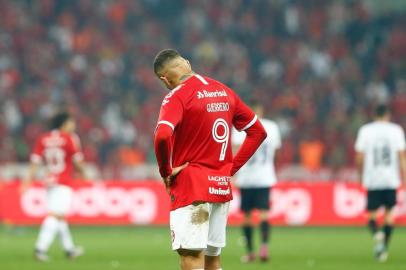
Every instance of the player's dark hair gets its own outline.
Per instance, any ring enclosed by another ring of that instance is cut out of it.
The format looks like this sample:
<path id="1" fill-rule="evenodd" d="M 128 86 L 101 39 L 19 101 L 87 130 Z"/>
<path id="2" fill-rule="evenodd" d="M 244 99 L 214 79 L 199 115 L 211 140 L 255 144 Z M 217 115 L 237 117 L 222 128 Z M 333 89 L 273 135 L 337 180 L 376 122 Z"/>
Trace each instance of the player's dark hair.
<path id="1" fill-rule="evenodd" d="M 154 70 L 155 74 L 159 75 L 159 71 L 161 71 L 165 65 L 166 64 L 170 61 L 178 57 L 180 57 L 180 55 L 176 50 L 172 49 L 166 49 L 161 51 L 156 55 L 156 56 L 154 60 Z"/>
<path id="2" fill-rule="evenodd" d="M 68 112 L 59 112 L 51 118 L 50 123 L 50 128 L 53 129 L 58 129 L 62 127 L 68 119 L 70 119 L 71 116 L 70 115 Z"/>
<path id="3" fill-rule="evenodd" d="M 387 105 L 383 104 L 379 105 L 375 108 L 375 115 L 378 117 L 382 117 L 389 113 L 389 107 Z"/>

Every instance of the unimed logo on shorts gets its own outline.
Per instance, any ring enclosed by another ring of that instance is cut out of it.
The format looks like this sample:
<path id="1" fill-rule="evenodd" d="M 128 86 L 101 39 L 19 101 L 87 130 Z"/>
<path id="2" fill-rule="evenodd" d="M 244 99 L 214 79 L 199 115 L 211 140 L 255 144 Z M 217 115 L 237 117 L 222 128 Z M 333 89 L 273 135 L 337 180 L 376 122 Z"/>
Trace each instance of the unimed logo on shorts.
<path id="1" fill-rule="evenodd" d="M 219 195 L 229 195 L 231 191 L 230 192 L 230 188 L 224 189 L 211 187 L 209 188 L 209 192 L 210 194 Z"/>
<path id="2" fill-rule="evenodd" d="M 158 199 L 156 195 L 151 189 L 140 187 L 126 189 L 119 187 L 113 187 L 95 186 L 88 188 L 81 188 L 74 191 L 71 210 L 67 216 L 76 215 L 87 218 L 94 218 L 102 215 L 111 218 L 128 217 L 131 222 L 137 224 L 147 224 L 153 222 L 157 215 Z M 47 214 L 46 196 L 46 192 L 44 188 L 34 187 L 25 192 L 21 198 L 21 205 L 22 209 L 27 216 L 34 217 L 42 217 Z"/>

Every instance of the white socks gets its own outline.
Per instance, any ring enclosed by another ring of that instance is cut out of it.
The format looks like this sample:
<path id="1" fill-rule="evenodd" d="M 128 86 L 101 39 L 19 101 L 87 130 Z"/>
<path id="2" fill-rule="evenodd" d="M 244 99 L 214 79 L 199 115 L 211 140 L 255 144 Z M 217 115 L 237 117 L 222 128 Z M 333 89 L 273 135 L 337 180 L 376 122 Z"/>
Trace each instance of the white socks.
<path id="1" fill-rule="evenodd" d="M 74 246 L 72 238 L 68 225 L 65 220 L 60 220 L 59 223 L 59 231 L 61 243 L 65 251 L 72 251 L 74 247 Z"/>
<path id="2" fill-rule="evenodd" d="M 47 252 L 47 251 L 52 243 L 58 231 L 59 223 L 58 219 L 57 218 L 52 216 L 49 216 L 45 218 L 45 219 L 42 223 L 40 229 L 39 235 L 36 244 L 36 249 L 39 251 L 43 252 Z"/>
<path id="3" fill-rule="evenodd" d="M 35 246 L 37 250 L 43 252 L 47 252 L 55 237 L 59 233 L 60 238 L 62 246 L 65 251 L 71 251 L 74 247 L 74 246 L 68 225 L 65 220 L 59 220 L 55 217 L 51 216 L 46 217 L 41 226 L 38 238 Z"/>

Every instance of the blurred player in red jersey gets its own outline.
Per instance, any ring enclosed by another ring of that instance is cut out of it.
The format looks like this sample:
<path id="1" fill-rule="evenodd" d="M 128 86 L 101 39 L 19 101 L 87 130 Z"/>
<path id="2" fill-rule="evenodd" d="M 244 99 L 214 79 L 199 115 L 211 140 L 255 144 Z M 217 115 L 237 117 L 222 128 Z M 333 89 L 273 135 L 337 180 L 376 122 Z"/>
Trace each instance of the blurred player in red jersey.
<path id="1" fill-rule="evenodd" d="M 76 126 L 74 119 L 65 111 L 54 116 L 51 121 L 51 130 L 38 138 L 30 158 L 30 169 L 26 180 L 22 189 L 25 190 L 30 184 L 35 176 L 40 165 L 44 165 L 46 169 L 47 174 L 44 180 L 47 190 L 47 199 L 48 215 L 43 221 L 35 247 L 35 258 L 41 261 L 48 261 L 49 259 L 47 252 L 56 235 L 59 234 L 62 245 L 66 253 L 67 258 L 71 259 L 83 255 L 83 249 L 79 247 L 74 246 L 68 225 L 64 218 L 68 211 L 71 203 L 72 191 L 69 185 L 73 178 L 74 168 L 76 167 L 83 178 L 83 157 L 78 136 L 74 133 Z"/>
<path id="2" fill-rule="evenodd" d="M 229 203 L 232 198 L 230 179 L 246 162 L 254 153 L 266 137 L 266 132 L 253 111 L 245 104 L 241 100 L 234 91 L 223 84 L 210 78 L 199 75 L 192 71 L 190 63 L 174 50 L 169 49 L 159 52 L 154 62 L 154 71 L 157 76 L 171 91 L 163 100 L 155 134 L 155 150 L 160 172 L 171 198 L 170 224 L 172 239 L 172 248 L 177 251 L 180 256 L 180 261 L 182 270 L 203 269 L 217 270 L 221 269 L 220 258 L 221 248 L 225 246 L 226 227 Z M 247 136 L 236 156 L 233 159 L 231 147 L 231 128 L 233 124 L 239 131 L 245 131 Z"/>

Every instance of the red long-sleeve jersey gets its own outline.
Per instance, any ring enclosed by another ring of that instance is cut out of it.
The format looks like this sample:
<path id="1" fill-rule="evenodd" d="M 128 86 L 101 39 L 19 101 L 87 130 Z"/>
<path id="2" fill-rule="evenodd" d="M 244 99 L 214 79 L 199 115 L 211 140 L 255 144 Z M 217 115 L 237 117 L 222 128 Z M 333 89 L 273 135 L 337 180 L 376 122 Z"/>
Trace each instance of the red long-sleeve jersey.
<path id="1" fill-rule="evenodd" d="M 249 159 L 266 137 L 266 132 L 254 113 L 230 88 L 210 78 L 197 75 L 193 75 L 172 91 L 164 98 L 161 108 L 155 135 L 155 151 L 161 176 L 165 177 L 171 174 L 173 168 L 189 162 L 188 166 L 178 174 L 170 188 L 173 209 L 188 205 L 196 201 L 217 202 L 226 202 L 232 200 L 232 193 L 230 183 L 231 176 Z M 231 148 L 231 128 L 233 124 L 239 130 L 247 131 L 247 138 L 233 160 Z"/>

